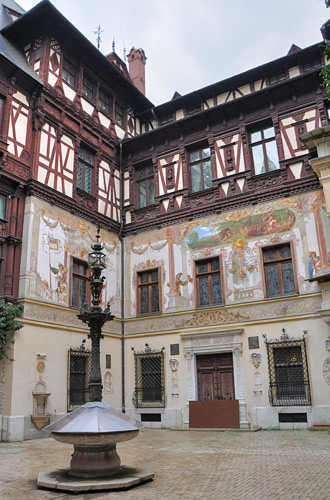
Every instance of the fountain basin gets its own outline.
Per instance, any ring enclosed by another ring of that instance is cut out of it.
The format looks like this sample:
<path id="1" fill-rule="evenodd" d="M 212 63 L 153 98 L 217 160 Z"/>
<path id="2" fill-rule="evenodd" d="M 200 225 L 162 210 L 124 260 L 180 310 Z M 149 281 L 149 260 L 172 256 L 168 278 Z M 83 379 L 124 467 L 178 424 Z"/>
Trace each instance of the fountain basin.
<path id="1" fill-rule="evenodd" d="M 66 415 L 43 429 L 50 431 L 53 438 L 57 441 L 74 445 L 74 452 L 72 456 L 68 473 L 71 476 L 86 479 L 104 478 L 116 475 L 120 471 L 121 463 L 120 458 L 116 450 L 116 444 L 136 437 L 139 432 L 140 423 L 131 421 L 128 417 L 113 409 L 107 404 L 100 402 L 91 402 Z"/>

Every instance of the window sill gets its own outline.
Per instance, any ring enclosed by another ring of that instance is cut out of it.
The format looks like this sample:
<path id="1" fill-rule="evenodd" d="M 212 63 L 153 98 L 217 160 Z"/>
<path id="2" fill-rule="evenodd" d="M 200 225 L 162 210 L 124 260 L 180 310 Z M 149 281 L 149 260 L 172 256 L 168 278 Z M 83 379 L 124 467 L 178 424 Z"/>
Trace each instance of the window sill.
<path id="1" fill-rule="evenodd" d="M 81 188 L 77 187 L 76 186 L 77 193 L 80 195 L 90 199 L 90 200 L 95 201 L 96 199 L 96 198 L 93 194 L 89 193 Z"/>

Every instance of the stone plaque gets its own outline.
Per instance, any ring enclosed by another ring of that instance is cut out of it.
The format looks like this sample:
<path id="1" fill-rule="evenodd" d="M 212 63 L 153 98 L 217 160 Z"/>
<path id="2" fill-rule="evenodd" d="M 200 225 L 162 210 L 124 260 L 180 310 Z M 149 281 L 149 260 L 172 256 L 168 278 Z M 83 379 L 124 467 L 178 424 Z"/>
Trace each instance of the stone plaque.
<path id="1" fill-rule="evenodd" d="M 171 356 L 175 355 L 179 355 L 179 344 L 170 344 L 170 352 Z"/>
<path id="2" fill-rule="evenodd" d="M 248 341 L 249 349 L 255 349 L 259 348 L 259 337 L 257 336 L 253 336 L 255 337 L 248 337 Z"/>

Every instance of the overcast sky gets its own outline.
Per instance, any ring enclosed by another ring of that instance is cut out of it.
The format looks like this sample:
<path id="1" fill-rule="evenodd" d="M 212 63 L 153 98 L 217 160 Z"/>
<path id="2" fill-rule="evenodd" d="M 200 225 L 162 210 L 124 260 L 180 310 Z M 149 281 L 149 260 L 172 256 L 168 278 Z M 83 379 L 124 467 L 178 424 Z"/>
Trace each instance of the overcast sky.
<path id="1" fill-rule="evenodd" d="M 53 5 L 92 42 L 96 45 L 96 36 L 93 32 L 101 25 L 101 51 L 106 54 L 112 51 L 112 41 L 115 37 L 116 53 L 123 59 L 123 50 L 129 51 L 132 46 L 144 49 L 147 58 L 146 71 L 147 96 L 153 103 L 158 104 L 170 100 L 176 90 L 182 95 L 283 56 L 287 53 L 293 43 L 303 48 L 321 41 L 320 27 L 330 16 L 330 8 L 326 9 L 324 0 L 121 0 L 52 0 Z M 38 0 L 16 0 L 26 11 L 36 5 Z"/>

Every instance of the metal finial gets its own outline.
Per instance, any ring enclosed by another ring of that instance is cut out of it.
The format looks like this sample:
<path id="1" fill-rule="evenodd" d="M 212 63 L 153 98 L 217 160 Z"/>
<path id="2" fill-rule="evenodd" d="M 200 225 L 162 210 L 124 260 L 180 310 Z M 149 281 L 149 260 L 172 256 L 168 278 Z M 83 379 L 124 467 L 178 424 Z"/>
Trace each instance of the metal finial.
<path id="1" fill-rule="evenodd" d="M 100 49 L 101 41 L 102 41 L 101 38 L 101 33 L 105 30 L 101 29 L 101 27 L 99 24 L 97 31 L 92 32 L 97 35 L 97 48 Z"/>
<path id="2" fill-rule="evenodd" d="M 112 48 L 112 52 L 115 53 L 115 39 L 113 36 Z"/>

